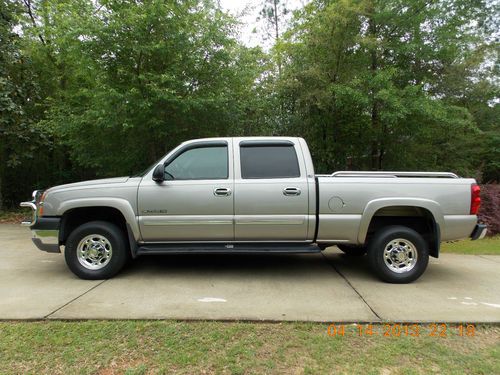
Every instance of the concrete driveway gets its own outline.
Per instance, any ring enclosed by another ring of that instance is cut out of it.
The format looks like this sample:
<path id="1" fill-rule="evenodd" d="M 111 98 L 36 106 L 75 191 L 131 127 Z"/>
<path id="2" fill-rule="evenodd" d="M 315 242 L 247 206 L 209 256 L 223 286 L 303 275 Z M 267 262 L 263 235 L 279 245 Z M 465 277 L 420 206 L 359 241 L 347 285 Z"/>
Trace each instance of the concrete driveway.
<path id="1" fill-rule="evenodd" d="M 438 260 L 432 258 L 425 274 L 417 281 L 408 285 L 396 285 L 383 283 L 371 275 L 365 258 L 348 258 L 333 247 L 322 254 L 249 256 L 242 255 L 158 256 L 140 258 L 115 278 L 103 281 L 81 281 L 67 269 L 62 254 L 50 254 L 39 251 L 31 243 L 29 230 L 16 225 L 0 225 L 0 319 L 166 319 L 279 320 L 337 322 L 409 321 L 414 322 L 500 322 L 500 256 L 473 256 L 445 254 Z"/>

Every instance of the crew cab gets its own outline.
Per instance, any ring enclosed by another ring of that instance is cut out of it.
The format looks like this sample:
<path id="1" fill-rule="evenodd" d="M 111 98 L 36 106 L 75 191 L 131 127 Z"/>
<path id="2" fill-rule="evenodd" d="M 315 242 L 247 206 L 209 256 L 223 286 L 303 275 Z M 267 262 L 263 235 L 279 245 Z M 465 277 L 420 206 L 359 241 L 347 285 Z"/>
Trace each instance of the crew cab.
<path id="1" fill-rule="evenodd" d="M 60 252 L 63 246 L 66 263 L 72 272 L 84 279 L 105 279 L 116 275 L 130 258 L 148 254 L 195 253 L 317 253 L 334 244 L 348 255 L 366 255 L 375 274 L 385 282 L 408 283 L 420 277 L 427 267 L 429 256 L 439 257 L 440 242 L 468 237 L 479 239 L 486 235 L 486 225 L 476 223 L 480 201 L 479 188 L 474 179 L 460 178 L 453 173 L 441 172 L 342 171 L 327 175 L 315 175 L 313 162 L 305 139 L 289 137 L 237 137 L 189 140 L 176 147 L 142 175 L 103 179 L 56 186 L 44 191 L 35 191 L 31 202 L 22 202 L 20 206 L 33 208 L 33 218 L 21 224 L 31 227 L 34 243 L 39 249 L 49 252 Z"/>

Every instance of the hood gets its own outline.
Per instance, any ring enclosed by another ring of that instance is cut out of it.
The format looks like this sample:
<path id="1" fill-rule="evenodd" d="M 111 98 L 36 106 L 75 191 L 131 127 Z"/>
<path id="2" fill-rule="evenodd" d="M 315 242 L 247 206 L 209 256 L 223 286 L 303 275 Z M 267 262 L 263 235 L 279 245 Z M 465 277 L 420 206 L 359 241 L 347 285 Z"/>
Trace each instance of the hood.
<path id="1" fill-rule="evenodd" d="M 55 186 L 46 191 L 54 192 L 60 190 L 90 186 L 95 185 L 116 184 L 128 182 L 129 177 L 114 177 L 116 178 L 111 178 L 91 180 Z"/>

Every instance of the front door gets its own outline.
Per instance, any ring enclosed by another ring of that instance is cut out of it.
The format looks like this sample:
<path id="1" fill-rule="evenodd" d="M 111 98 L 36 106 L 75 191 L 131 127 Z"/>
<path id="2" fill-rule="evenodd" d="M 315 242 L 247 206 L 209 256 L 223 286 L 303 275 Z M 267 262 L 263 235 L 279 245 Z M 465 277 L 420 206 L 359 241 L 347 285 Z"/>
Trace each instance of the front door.
<path id="1" fill-rule="evenodd" d="M 231 141 L 202 141 L 188 144 L 174 153 L 165 163 L 165 181 L 159 183 L 154 181 L 149 177 L 145 177 L 139 186 L 138 199 L 139 224 L 143 240 L 147 242 L 155 242 L 232 241 L 234 237 L 233 212 L 234 183 L 232 162 L 233 158 Z"/>

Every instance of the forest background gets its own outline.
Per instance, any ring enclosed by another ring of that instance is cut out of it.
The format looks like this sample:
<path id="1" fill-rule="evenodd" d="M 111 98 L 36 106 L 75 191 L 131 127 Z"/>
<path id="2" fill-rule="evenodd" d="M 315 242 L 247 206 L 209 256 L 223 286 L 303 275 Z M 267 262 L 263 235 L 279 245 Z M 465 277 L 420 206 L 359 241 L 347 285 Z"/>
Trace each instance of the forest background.
<path id="1" fill-rule="evenodd" d="M 494 183 L 500 180 L 500 4 L 499 0 L 313 0 L 290 12 L 285 0 L 258 0 L 263 46 L 247 46 L 240 38 L 241 21 L 213 0 L 0 0 L 0 209 L 16 206 L 20 200 L 27 200 L 34 189 L 80 180 L 138 173 L 181 142 L 189 139 L 215 136 L 284 135 L 305 137 L 311 149 L 317 173 L 330 173 L 336 170 L 403 170 L 452 171 L 486 184 L 487 201 L 497 202 L 492 216 L 499 216 L 500 189 Z"/>

